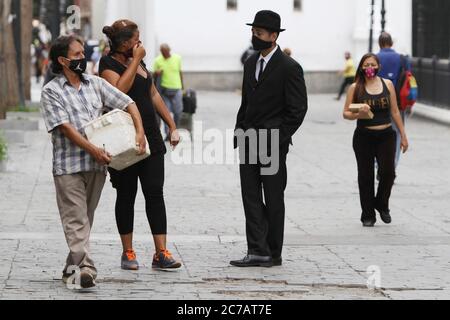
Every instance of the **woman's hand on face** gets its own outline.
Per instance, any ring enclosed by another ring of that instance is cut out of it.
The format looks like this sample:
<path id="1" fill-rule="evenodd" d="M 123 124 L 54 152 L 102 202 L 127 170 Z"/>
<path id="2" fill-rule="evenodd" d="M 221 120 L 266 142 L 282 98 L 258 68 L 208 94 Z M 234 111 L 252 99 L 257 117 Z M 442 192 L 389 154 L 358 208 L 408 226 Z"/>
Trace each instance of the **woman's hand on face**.
<path id="1" fill-rule="evenodd" d="M 137 43 L 133 49 L 133 58 L 138 60 L 141 61 L 145 58 L 146 54 L 146 51 L 142 43 Z"/>

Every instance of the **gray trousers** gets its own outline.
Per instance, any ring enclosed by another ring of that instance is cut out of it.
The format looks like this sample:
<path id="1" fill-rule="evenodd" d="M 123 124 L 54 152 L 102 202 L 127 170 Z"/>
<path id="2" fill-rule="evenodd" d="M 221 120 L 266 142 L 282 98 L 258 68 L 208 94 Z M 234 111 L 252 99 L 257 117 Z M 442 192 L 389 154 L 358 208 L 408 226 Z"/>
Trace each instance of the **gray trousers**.
<path id="1" fill-rule="evenodd" d="M 70 250 L 63 273 L 72 273 L 73 268 L 86 269 L 96 278 L 97 272 L 90 254 L 89 240 L 94 218 L 94 214 L 99 202 L 106 178 L 105 174 L 101 172 L 87 172 L 71 175 L 55 176 L 54 179 L 56 190 L 57 202 L 64 232 L 67 243 Z"/>

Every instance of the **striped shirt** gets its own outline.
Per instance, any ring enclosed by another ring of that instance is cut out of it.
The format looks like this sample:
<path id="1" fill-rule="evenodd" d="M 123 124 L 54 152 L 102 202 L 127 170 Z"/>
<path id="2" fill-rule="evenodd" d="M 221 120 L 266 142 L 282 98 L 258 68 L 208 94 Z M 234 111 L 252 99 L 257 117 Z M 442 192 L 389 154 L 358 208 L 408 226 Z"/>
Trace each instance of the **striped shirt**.
<path id="1" fill-rule="evenodd" d="M 64 124 L 71 124 L 82 136 L 86 137 L 83 127 L 90 122 L 101 116 L 105 112 L 115 109 L 119 109 L 123 110 L 133 103 L 133 100 L 103 79 L 95 76 L 84 75 L 79 89 L 73 88 L 64 75 L 59 75 L 44 87 L 41 98 L 41 110 L 48 132 L 51 133 L 53 148 L 53 175 L 57 176 L 74 174 L 84 172 L 105 172 L 106 168 L 96 162 L 94 158 L 83 149 L 79 147 L 65 136 L 58 127 Z"/>

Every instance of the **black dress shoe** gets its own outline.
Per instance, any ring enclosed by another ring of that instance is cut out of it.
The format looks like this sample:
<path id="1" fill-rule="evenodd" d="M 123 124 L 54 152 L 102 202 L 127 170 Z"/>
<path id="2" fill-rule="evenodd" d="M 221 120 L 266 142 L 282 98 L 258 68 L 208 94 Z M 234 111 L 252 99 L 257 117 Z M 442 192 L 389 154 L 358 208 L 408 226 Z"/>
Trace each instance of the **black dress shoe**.
<path id="1" fill-rule="evenodd" d="M 391 215 L 389 210 L 381 210 L 377 209 L 377 210 L 380 214 L 381 220 L 386 224 L 390 224 L 392 221 Z"/>
<path id="2" fill-rule="evenodd" d="M 230 261 L 230 265 L 237 267 L 271 267 L 274 265 L 273 260 L 270 256 L 265 256 L 247 255 L 247 256 L 242 259 L 243 260 L 238 260 Z"/>
<path id="3" fill-rule="evenodd" d="M 376 222 L 375 220 L 366 220 L 362 222 L 364 228 L 365 227 L 374 227 L 374 226 Z"/>
<path id="4" fill-rule="evenodd" d="M 278 257 L 280 258 L 273 258 L 273 266 L 282 266 L 283 262 L 282 257 Z"/>

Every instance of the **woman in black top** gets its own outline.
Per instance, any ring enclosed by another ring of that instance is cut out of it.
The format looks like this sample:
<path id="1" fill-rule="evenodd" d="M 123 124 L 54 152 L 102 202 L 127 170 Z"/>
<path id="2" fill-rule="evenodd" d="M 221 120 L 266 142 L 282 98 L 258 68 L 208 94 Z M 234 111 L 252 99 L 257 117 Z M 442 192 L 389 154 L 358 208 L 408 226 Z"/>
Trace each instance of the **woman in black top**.
<path id="1" fill-rule="evenodd" d="M 121 262 L 122 268 L 128 270 L 137 270 L 139 266 L 132 243 L 133 239 L 134 205 L 137 192 L 138 179 L 140 180 L 146 204 L 146 212 L 154 240 L 156 253 L 153 257 L 153 268 L 164 269 L 171 269 L 178 268 L 182 265 L 174 259 L 166 247 L 167 223 L 163 192 L 164 178 L 164 157 L 166 150 L 156 116 L 156 111 L 170 128 L 170 143 L 175 148 L 180 140 L 173 119 L 154 85 L 151 74 L 147 70 L 143 62 L 146 52 L 139 39 L 139 30 L 136 24 L 128 20 L 119 20 L 109 27 L 105 27 L 103 31 L 110 40 L 111 52 L 108 56 L 102 58 L 99 67 L 99 75 L 131 97 L 137 105 L 141 114 L 145 132 L 151 151 L 151 156 L 145 160 L 123 171 L 110 170 L 112 186 L 117 190 L 116 210 L 116 219 L 123 246 L 123 252 Z"/>
<path id="2" fill-rule="evenodd" d="M 395 169 L 396 134 L 392 127 L 392 119 L 401 131 L 401 146 L 405 154 L 408 148 L 408 141 L 398 107 L 395 88 L 391 81 L 380 78 L 377 74 L 381 67 L 377 56 L 373 54 L 367 54 L 362 59 L 357 71 L 356 81 L 349 89 L 343 117 L 348 120 L 357 120 L 358 124 L 354 136 L 353 145 L 358 165 L 358 178 L 362 211 L 362 222 L 364 227 L 373 227 L 376 222 L 376 209 L 380 214 L 382 221 L 388 224 L 392 222 L 389 207 L 389 201 L 396 176 Z M 377 193 L 375 196 L 375 159 L 378 163 L 380 179 Z M 358 114 L 350 110 L 351 104 L 363 104 Z"/>

